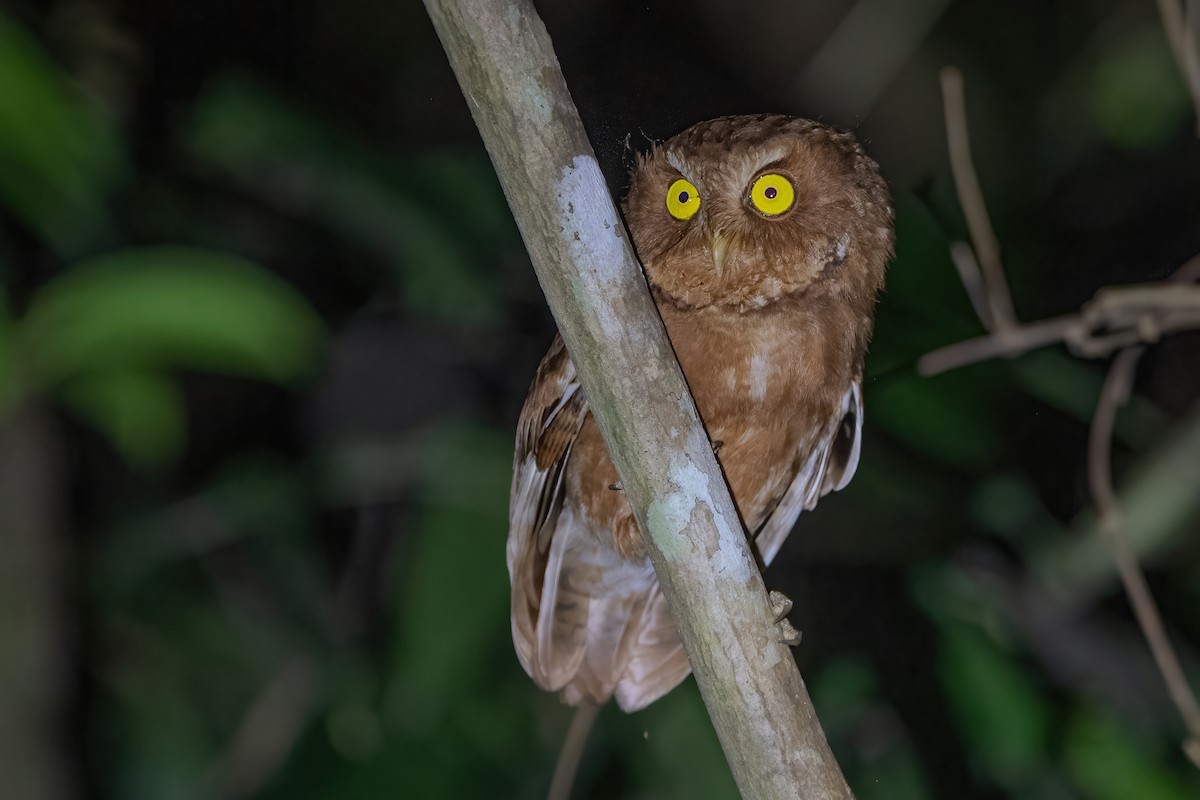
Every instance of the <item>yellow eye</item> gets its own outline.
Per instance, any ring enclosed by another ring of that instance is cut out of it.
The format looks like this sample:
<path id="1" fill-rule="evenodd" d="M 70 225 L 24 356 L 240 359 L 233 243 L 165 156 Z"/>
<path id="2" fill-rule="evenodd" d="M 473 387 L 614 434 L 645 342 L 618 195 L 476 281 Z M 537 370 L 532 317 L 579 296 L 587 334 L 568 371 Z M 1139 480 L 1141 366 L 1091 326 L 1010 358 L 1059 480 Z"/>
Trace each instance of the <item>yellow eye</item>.
<path id="1" fill-rule="evenodd" d="M 680 178 L 674 181 L 669 187 L 666 199 L 666 204 L 670 215 L 681 221 L 690 219 L 699 209 L 701 203 L 698 191 L 694 185 L 685 179 Z"/>
<path id="2" fill-rule="evenodd" d="M 756 179 L 752 186 L 750 193 L 751 202 L 758 211 L 767 216 L 777 216 L 787 211 L 792 207 L 795 197 L 795 192 L 791 181 L 782 175 L 775 173 L 767 173 Z"/>

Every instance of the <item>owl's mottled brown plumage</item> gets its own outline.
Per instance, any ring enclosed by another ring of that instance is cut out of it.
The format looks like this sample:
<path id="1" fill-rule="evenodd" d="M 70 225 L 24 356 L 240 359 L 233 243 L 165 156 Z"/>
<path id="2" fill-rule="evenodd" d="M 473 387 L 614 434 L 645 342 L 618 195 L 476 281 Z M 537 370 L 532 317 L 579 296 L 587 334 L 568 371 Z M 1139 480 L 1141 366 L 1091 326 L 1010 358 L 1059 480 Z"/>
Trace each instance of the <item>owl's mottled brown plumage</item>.
<path id="1" fill-rule="evenodd" d="M 770 563 L 801 511 L 849 481 L 857 465 L 862 418 L 861 375 L 876 300 L 893 247 L 892 210 L 886 184 L 850 134 L 807 120 L 768 115 L 725 117 L 698 124 L 650 151 L 635 167 L 625 207 L 626 220 L 665 326 L 720 462 L 742 520 L 764 563 Z M 560 339 L 556 338 L 538 370 L 518 423 L 507 556 L 512 584 L 512 630 L 517 653 L 524 668 L 542 688 L 560 691 L 567 702 L 616 700 L 627 712 L 642 708 L 677 685 L 691 670 L 624 495 L 611 487 L 619 480 Z M 796 191 L 791 208 L 775 217 L 758 212 L 751 201 L 750 188 L 764 173 L 782 176 Z M 684 221 L 668 213 L 667 190 L 681 177 L 691 182 L 701 198 L 698 211 Z"/>

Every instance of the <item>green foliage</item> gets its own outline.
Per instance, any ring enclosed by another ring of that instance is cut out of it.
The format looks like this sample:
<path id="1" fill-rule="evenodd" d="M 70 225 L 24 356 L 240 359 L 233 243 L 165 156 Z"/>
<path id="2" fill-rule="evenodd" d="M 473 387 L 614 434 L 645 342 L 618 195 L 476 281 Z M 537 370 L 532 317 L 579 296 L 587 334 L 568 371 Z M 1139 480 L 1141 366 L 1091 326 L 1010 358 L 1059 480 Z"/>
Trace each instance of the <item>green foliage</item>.
<path id="1" fill-rule="evenodd" d="M 513 239 L 514 229 L 489 162 L 479 156 L 450 158 L 436 155 L 408 159 L 399 170 L 252 82 L 231 79 L 217 83 L 198 104 L 188 134 L 191 152 L 198 161 L 246 186 L 270 185 L 277 188 L 277 202 L 309 218 L 382 260 L 396 284 L 406 307 L 434 316 L 477 323 L 495 322 L 502 288 L 497 275 L 483 267 L 496 239 Z"/>
<path id="2" fill-rule="evenodd" d="M 1182 79 L 1166 44 L 1161 25 L 1134 30 L 1101 61 L 1095 73 L 1091 97 L 1092 112 L 1101 131 L 1110 141 L 1130 149 L 1147 150 L 1162 146 L 1172 138 L 1192 112 Z"/>
<path id="3" fill-rule="evenodd" d="M 1072 720 L 1068 734 L 1066 753 L 1067 764 L 1074 779 L 1087 796 L 1099 800 L 1180 800 L 1195 797 L 1200 784 L 1193 775 L 1188 781 L 1162 768 L 1166 755 L 1161 748 L 1155 747 L 1145 738 L 1108 714 L 1082 709 Z"/>
<path id="4" fill-rule="evenodd" d="M 118 252 L 82 263 L 40 292 L 22 325 L 36 385 L 53 387 L 79 375 L 126 366 L 148 369 L 183 368 L 220 371 L 271 381 L 292 381 L 311 369 L 313 350 L 320 337 L 320 324 L 303 299 L 286 285 L 241 258 L 185 248 L 153 248 Z"/>
<path id="5" fill-rule="evenodd" d="M 282 282 L 242 258 L 187 248 L 145 248 L 119 251 L 81 263 L 41 290 L 12 335 L 19 360 L 19 389 L 53 394 L 101 431 L 134 463 L 152 465 L 178 457 L 185 439 L 183 400 L 172 381 L 171 372 L 183 369 L 209 371 L 275 382 L 292 382 L 311 372 L 323 327 L 302 297 Z M 15 370 L 10 370 L 9 392 L 14 391 Z"/>
<path id="6" fill-rule="evenodd" d="M 105 370 L 81 375 L 62 389 L 61 400 L 66 406 L 107 436 L 113 446 L 120 451 L 133 463 L 148 466 L 179 458 L 183 450 L 186 436 L 183 398 L 170 378 L 155 372 L 134 368 L 129 370 Z"/>
<path id="7" fill-rule="evenodd" d="M 92 242 L 108 225 L 106 198 L 120 175 L 122 157 L 114 129 L 101 111 L 78 94 L 25 30 L 0 13 L 0 120 L 0 203 L 20 217 L 62 255 L 77 254 Z"/>
<path id="8" fill-rule="evenodd" d="M 929 796 L 929 776 L 924 774 L 903 724 L 880 688 L 877 671 L 868 660 L 856 656 L 846 656 L 829 663 L 812 683 L 812 692 L 818 703 L 817 711 L 829 741 L 839 755 L 839 762 L 860 800 L 918 800 Z"/>
<path id="9" fill-rule="evenodd" d="M 1018 665 L 977 630 L 950 624 L 943 629 L 943 675 L 954 709 L 959 715 L 970 749 L 997 782 L 1017 791 L 1045 766 L 1049 711 L 1038 689 Z"/>
<path id="10" fill-rule="evenodd" d="M 100 798 L 542 798 L 572 712 L 526 677 L 511 648 L 504 542 L 516 403 L 546 332 L 527 317 L 540 298 L 493 170 L 482 151 L 420 144 L 463 111 L 453 93 L 433 104 L 420 78 L 392 68 L 431 49 L 357 52 L 372 37 L 324 24 L 354 13 L 363 29 L 396 30 L 354 4 L 319 4 L 294 19 L 306 37 L 294 65 L 229 72 L 225 42 L 212 42 L 213 63 L 178 86 L 170 41 L 144 41 L 156 26 L 106 27 L 67 2 L 53 18 L 0 16 L 0 445 L 25 404 L 53 420 L 36 453 L 61 463 L 44 500 L 70 536 L 59 545 L 72 566 L 51 593 L 76 617 L 63 650 L 87 700 L 70 709 L 86 756 L 79 781 Z M 1083 664 L 1064 669 L 1032 631 L 1050 596 L 1092 622 L 1123 683 L 1144 657 L 1102 548 L 1066 532 L 1086 522 L 1082 446 L 1105 369 L 1054 348 L 925 380 L 912 367 L 929 349 L 983 333 L 947 253 L 967 233 L 945 169 L 931 73 L 921 102 L 881 101 L 865 120 L 867 146 L 893 175 L 898 242 L 867 365 L 865 446 L 854 484 L 805 516 L 768 581 L 786 583 L 789 557 L 817 576 L 832 563 L 911 590 L 889 609 L 842 589 L 810 605 L 802 582 L 793 619 L 817 628 L 799 650 L 827 736 L 861 800 L 948 797 L 940 770 L 959 769 L 977 797 L 1180 800 L 1200 794 L 1195 773 L 1175 750 L 1178 723 L 1152 681 L 1115 692 Z M 1097 169 L 1086 157 L 1113 144 L 1139 169 L 1169 155 L 1167 172 L 1188 168 L 1176 139 L 1192 113 L 1157 26 L 1114 24 L 1071 18 L 1086 45 L 1046 22 L 1056 47 L 1030 47 L 1018 60 L 999 17 L 1044 18 L 1029 4 L 1003 12 L 956 8 L 943 27 L 986 18 L 998 56 L 941 44 L 912 58 L 913 76 L 951 51 L 963 53 L 973 120 L 1009 120 L 976 136 L 976 154 L 995 169 L 984 190 L 1004 241 L 1019 306 L 1063 314 L 1098 287 L 1090 251 L 1076 273 L 1062 249 L 1107 249 L 1120 202 L 1145 202 L 1156 217 L 1188 204 L 1187 195 L 1139 191 L 1104 202 L 1044 204 L 1069 174 Z M 730 798 L 737 792 L 693 681 L 633 716 L 602 710 L 576 782 L 577 798 Z M 1193 506 L 1183 502 L 1194 465 L 1182 462 L 1143 486 L 1134 470 L 1121 488 L 1159 516 L 1141 537 L 1187 667 L 1196 664 Z M 1172 440 L 1184 381 L 1155 363 L 1117 423 L 1118 469 Z M 361 55 L 398 117 L 356 106 L 361 87 L 331 71 Z M 464 396 L 452 412 L 412 410 L 391 391 L 438 397 L 439 379 Z M 890 640 L 922 654 L 889 662 L 866 644 L 891 624 Z M 644 123 L 613 118 L 594 131 L 601 152 Z M 1061 430 L 1043 442 L 1022 427 L 1025 416 L 1046 414 Z M 82 92 L 99 73 L 119 90 L 108 106 Z M 947 727 L 931 742 L 919 716 L 935 712 Z M 187 4 L 149 4 L 176 23 Z M 705 104 L 724 114 L 754 92 Z M 43 575 L 24 568 L 4 571 L 13 582 Z M 1047 477 L 1046 453 L 1065 471 Z M 1021 78 L 1026 55 L 1039 71 Z"/>
<path id="11" fill-rule="evenodd" d="M 994 457 L 1000 432 L 987 423 L 978 421 L 977 408 L 988 403 L 998 389 L 997 385 L 978 379 L 978 370 L 963 370 L 928 379 L 906 376 L 880 386 L 876 393 L 871 418 L 898 439 L 951 464 L 959 466 L 986 466 Z"/>

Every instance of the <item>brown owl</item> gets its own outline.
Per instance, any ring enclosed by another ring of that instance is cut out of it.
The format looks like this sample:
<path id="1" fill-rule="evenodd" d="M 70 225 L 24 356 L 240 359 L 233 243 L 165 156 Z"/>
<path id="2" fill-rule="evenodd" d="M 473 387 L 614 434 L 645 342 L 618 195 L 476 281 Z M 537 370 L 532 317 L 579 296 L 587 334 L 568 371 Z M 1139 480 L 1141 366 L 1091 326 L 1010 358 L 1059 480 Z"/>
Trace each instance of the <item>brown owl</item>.
<path id="1" fill-rule="evenodd" d="M 724 117 L 695 125 L 639 158 L 623 210 L 652 293 L 743 522 L 764 565 L 773 559 L 803 509 L 812 509 L 819 497 L 848 484 L 858 464 L 862 419 L 862 366 L 873 323 L 874 308 L 894 246 L 893 209 L 877 167 L 849 133 L 804 119 L 765 115 Z M 562 341 L 557 336 L 537 371 L 517 425 L 507 558 L 512 586 L 512 634 L 521 664 L 539 686 L 558 691 L 567 703 L 617 701 L 626 712 L 642 708 L 675 687 L 691 669 L 607 451 Z"/>

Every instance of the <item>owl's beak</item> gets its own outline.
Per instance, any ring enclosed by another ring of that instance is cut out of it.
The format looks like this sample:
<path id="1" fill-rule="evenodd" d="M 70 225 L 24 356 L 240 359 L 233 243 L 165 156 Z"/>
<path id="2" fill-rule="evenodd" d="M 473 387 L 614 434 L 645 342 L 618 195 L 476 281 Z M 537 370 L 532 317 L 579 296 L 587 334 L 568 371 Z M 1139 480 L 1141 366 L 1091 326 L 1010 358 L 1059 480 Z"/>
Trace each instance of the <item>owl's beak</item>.
<path id="1" fill-rule="evenodd" d="M 720 231 L 713 231 L 710 238 L 710 244 L 715 272 L 718 278 L 722 277 L 727 250 L 731 240 L 722 235 Z"/>

